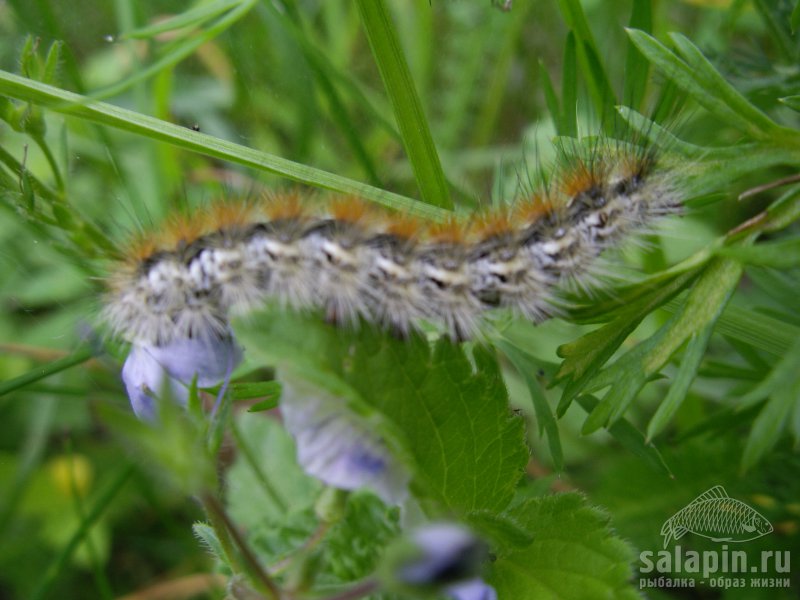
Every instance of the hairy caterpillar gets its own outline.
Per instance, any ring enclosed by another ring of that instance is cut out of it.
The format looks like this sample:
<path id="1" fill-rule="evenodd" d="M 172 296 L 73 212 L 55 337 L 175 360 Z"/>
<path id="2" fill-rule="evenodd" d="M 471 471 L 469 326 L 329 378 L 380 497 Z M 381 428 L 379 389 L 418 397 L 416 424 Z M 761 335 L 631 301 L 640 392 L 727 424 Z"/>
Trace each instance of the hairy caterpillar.
<path id="1" fill-rule="evenodd" d="M 560 166 L 541 190 L 505 209 L 443 224 L 426 224 L 407 217 L 378 210 L 355 198 L 337 198 L 326 204 L 306 206 L 296 193 L 277 197 L 258 205 L 222 204 L 183 219 L 173 219 L 161 234 L 134 244 L 128 260 L 112 280 L 103 316 L 117 334 L 138 345 L 163 346 L 185 338 L 202 339 L 227 336 L 229 315 L 246 313 L 274 299 L 294 309 L 321 308 L 334 323 L 354 324 L 361 318 L 406 335 L 424 320 L 438 322 L 455 341 L 471 338 L 479 331 L 482 315 L 491 308 L 506 307 L 534 321 L 552 314 L 558 286 L 570 280 L 580 283 L 589 276 L 599 254 L 650 226 L 656 217 L 678 211 L 682 197 L 652 147 L 644 149 L 622 144 L 596 144 L 589 152 L 575 148 L 563 150 Z"/>

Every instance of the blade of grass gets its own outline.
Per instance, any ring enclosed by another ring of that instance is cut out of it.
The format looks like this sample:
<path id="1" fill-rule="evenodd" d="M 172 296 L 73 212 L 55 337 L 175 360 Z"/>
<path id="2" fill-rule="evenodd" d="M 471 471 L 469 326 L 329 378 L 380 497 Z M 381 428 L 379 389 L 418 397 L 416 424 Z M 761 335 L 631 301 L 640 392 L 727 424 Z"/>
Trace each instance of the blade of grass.
<path id="1" fill-rule="evenodd" d="M 510 22 L 503 34 L 503 44 L 493 66 L 491 80 L 483 96 L 483 108 L 475 121 L 474 132 L 471 138 L 471 147 L 483 147 L 489 143 L 496 128 L 498 116 L 503 108 L 503 99 L 514 62 L 515 52 L 524 28 L 529 21 L 527 16 L 534 6 L 534 2 L 525 2 L 516 5 L 515 10 L 519 12 Z"/>
<path id="2" fill-rule="evenodd" d="M 633 43 L 629 38 L 626 57 L 623 102 L 627 105 L 637 110 L 641 110 L 641 104 L 644 98 L 648 79 L 649 63 Z M 644 31 L 648 33 L 652 32 L 652 9 L 650 0 L 634 0 L 632 12 L 629 24 L 630 28 Z"/>
<path id="3" fill-rule="evenodd" d="M 332 82 L 326 65 L 320 60 L 318 52 L 314 52 L 311 44 L 306 38 L 300 13 L 293 4 L 286 4 L 288 16 L 280 11 L 269 2 L 266 6 L 273 18 L 278 18 L 297 43 L 318 83 L 319 87 L 328 100 L 332 118 L 337 124 L 344 135 L 355 157 L 361 164 L 369 180 L 372 185 L 380 186 L 381 182 L 374 164 L 361 140 L 361 135 L 356 128 L 344 102 Z M 261 15 L 267 11 L 259 11 Z"/>
<path id="4" fill-rule="evenodd" d="M 0 397 L 27 385 L 45 378 L 51 375 L 82 363 L 93 357 L 95 353 L 91 347 L 87 346 L 78 350 L 67 356 L 40 367 L 38 367 L 24 374 L 10 380 L 0 383 Z"/>
<path id="5" fill-rule="evenodd" d="M 546 105 L 554 125 L 557 134 L 561 136 L 568 135 L 563 131 L 562 122 L 562 116 L 559 101 L 551 78 L 543 61 L 538 62 L 539 69 L 540 85 L 543 91 Z"/>
<path id="6" fill-rule="evenodd" d="M 118 39 L 148 39 L 163 33 L 180 29 L 204 22 L 240 4 L 242 0 L 219 0 L 215 3 L 202 4 L 174 16 L 121 34 Z"/>
<path id="7" fill-rule="evenodd" d="M 564 61 L 562 73 L 562 96 L 561 129 L 560 134 L 570 137 L 577 137 L 578 133 L 577 120 L 577 63 L 576 42 L 574 32 L 568 32 L 564 53 Z"/>
<path id="8" fill-rule="evenodd" d="M 800 26 L 800 0 L 797 0 L 794 8 L 790 17 L 790 25 L 792 33 L 794 35 Z"/>
<path id="9" fill-rule="evenodd" d="M 614 124 L 614 108 L 617 103 L 616 96 L 600 57 L 600 53 L 590 28 L 583 8 L 579 0 L 559 0 L 559 6 L 566 22 L 573 31 L 575 36 L 577 55 L 586 79 L 590 95 L 593 101 L 602 126 L 608 133 L 613 134 Z M 565 110 L 568 110 L 565 102 Z"/>
<path id="10" fill-rule="evenodd" d="M 152 139 L 173 144 L 181 148 L 284 177 L 298 182 L 344 194 L 356 195 L 395 210 L 437 221 L 445 219 L 448 213 L 433 206 L 353 180 L 269 154 L 106 103 L 93 101 L 82 96 L 0 70 L 0 93 L 47 107 L 54 111 L 111 126 Z"/>
<path id="11" fill-rule="evenodd" d="M 451 210 L 453 205 L 437 151 L 396 32 L 384 0 L 357 0 L 359 11 L 372 52 L 395 114 L 396 119 L 424 202 L 439 207 Z"/>
<path id="12" fill-rule="evenodd" d="M 241 18 L 245 16 L 256 3 L 256 0 L 246 0 L 197 35 L 189 38 L 186 36 L 168 45 L 164 55 L 153 63 L 124 80 L 91 93 L 88 98 L 98 100 L 114 96 L 174 65 L 190 55 L 199 47 L 223 33 Z"/>

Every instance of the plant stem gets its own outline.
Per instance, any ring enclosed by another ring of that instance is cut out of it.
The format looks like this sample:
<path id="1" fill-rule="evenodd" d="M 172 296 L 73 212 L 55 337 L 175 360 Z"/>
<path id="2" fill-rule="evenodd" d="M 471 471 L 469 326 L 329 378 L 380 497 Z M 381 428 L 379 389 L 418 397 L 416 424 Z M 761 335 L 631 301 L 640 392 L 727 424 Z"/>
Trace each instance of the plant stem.
<path id="1" fill-rule="evenodd" d="M 220 532 L 225 531 L 225 537 L 229 537 L 227 541 L 228 547 L 225 547 L 225 542 L 220 538 L 226 553 L 233 559 L 233 549 L 230 545 L 231 538 L 238 548 L 244 563 L 244 569 L 254 582 L 273 600 L 280 600 L 282 592 L 261 566 L 251 549 L 225 511 L 224 507 L 213 494 L 206 492 L 200 498 L 216 531 Z"/>
<path id="2" fill-rule="evenodd" d="M 335 595 L 327 598 L 324 600 L 355 600 L 365 596 L 379 589 L 380 585 L 376 579 L 367 579 L 346 590 Z"/>

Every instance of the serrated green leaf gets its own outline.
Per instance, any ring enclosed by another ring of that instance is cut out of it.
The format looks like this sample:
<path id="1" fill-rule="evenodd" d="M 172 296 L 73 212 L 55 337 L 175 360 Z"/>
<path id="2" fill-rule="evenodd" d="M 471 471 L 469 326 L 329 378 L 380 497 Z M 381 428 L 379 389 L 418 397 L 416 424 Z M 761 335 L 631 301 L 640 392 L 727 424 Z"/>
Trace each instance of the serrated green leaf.
<path id="1" fill-rule="evenodd" d="M 490 542 L 495 551 L 501 554 L 507 554 L 525 548 L 533 542 L 534 538 L 525 528 L 506 513 L 499 514 L 489 511 L 476 511 L 466 515 L 465 521 L 469 524 L 472 529 L 484 539 Z"/>
<path id="2" fill-rule="evenodd" d="M 376 496 L 369 494 L 354 494 L 349 497 L 343 518 L 330 529 L 323 542 L 324 564 L 337 579 L 344 582 L 356 581 L 373 573 L 385 547 L 399 534 L 399 510 L 395 508 L 387 508 Z"/>
<path id="3" fill-rule="evenodd" d="M 355 332 L 335 328 L 314 318 L 284 313 L 274 313 L 261 316 L 258 328 L 251 328 L 240 336 L 251 352 L 278 361 L 305 379 L 378 412 L 399 438 L 412 463 L 418 488 L 451 510 L 460 513 L 483 509 L 500 511 L 507 505 L 528 460 L 522 420 L 512 415 L 501 373 L 494 356 L 485 349 L 476 348 L 474 369 L 461 346 L 442 340 L 432 349 L 427 341 L 416 335 L 402 341 L 366 325 Z"/>
<path id="4" fill-rule="evenodd" d="M 630 546 L 614 534 L 609 524 L 609 517 L 602 511 L 589 505 L 581 495 L 573 493 L 532 499 L 514 508 L 509 514 L 535 538 L 529 547 L 500 558 L 492 566 L 488 580 L 496 589 L 500 598 L 512 598 L 516 600 L 583 600 L 587 598 L 613 598 L 617 599 L 638 598 L 638 594 L 629 581 L 634 554 Z"/>
<path id="5" fill-rule="evenodd" d="M 417 466 L 418 474 L 432 493 L 451 510 L 466 512 L 485 509 L 499 511 L 508 504 L 528 459 L 522 420 L 511 415 L 505 386 L 495 357 L 483 348 L 475 348 L 476 369 L 472 368 L 462 348 L 442 339 L 431 352 L 427 342 L 417 338 L 404 342 L 373 332 L 370 339 L 359 339 L 349 380 L 366 400 L 388 418 L 404 435 Z"/>

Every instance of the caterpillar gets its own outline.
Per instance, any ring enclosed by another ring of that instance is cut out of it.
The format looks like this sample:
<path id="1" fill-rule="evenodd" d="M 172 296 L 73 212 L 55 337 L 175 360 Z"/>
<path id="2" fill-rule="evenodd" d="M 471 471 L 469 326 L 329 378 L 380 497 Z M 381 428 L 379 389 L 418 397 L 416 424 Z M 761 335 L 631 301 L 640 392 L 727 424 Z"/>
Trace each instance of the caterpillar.
<path id="1" fill-rule="evenodd" d="M 205 339 L 228 336 L 230 316 L 249 312 L 272 300 L 294 309 L 321 309 L 332 322 L 352 326 L 362 319 L 406 336 L 426 320 L 438 323 L 454 342 L 474 338 L 487 311 L 503 307 L 537 322 L 555 313 L 559 287 L 570 281 L 581 283 L 589 277 L 601 253 L 650 228 L 656 218 L 679 211 L 682 204 L 681 190 L 653 147 L 643 149 L 621 144 L 596 144 L 589 152 L 576 147 L 563 149 L 560 165 L 539 188 L 510 206 L 464 219 L 453 218 L 443 223 L 423 223 L 409 216 L 380 210 L 357 198 L 335 198 L 325 203 L 305 203 L 298 193 L 278 194 L 259 203 L 223 203 L 168 222 L 161 232 L 133 243 L 111 280 L 103 314 L 112 331 L 136 345 L 160 347 L 182 339 Z"/>

